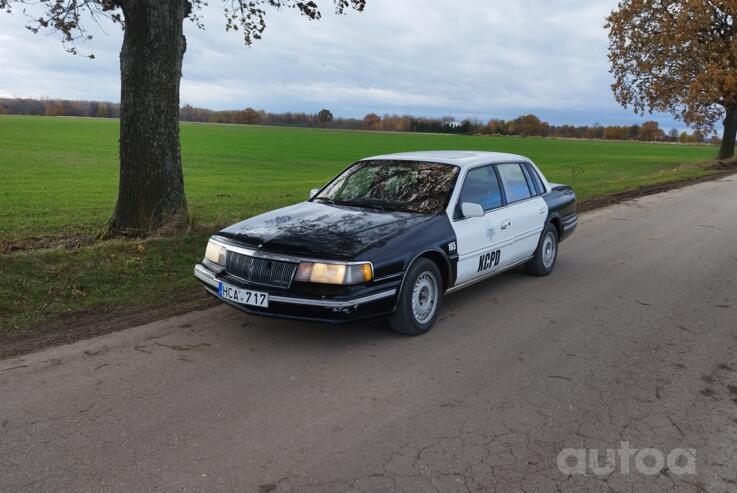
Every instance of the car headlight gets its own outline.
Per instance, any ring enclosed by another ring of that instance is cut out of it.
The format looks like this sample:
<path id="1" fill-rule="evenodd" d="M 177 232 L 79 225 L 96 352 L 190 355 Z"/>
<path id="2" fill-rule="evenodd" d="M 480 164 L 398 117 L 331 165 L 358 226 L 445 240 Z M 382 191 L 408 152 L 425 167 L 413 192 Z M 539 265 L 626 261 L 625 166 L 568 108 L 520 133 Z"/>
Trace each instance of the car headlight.
<path id="1" fill-rule="evenodd" d="M 226 248 L 210 240 L 207 245 L 205 256 L 205 259 L 213 263 L 225 267 Z"/>
<path id="2" fill-rule="evenodd" d="M 323 284 L 348 285 L 354 285 L 373 280 L 373 269 L 371 263 L 348 264 L 334 263 L 328 264 L 322 263 L 300 262 L 295 278 L 296 281 Z"/>

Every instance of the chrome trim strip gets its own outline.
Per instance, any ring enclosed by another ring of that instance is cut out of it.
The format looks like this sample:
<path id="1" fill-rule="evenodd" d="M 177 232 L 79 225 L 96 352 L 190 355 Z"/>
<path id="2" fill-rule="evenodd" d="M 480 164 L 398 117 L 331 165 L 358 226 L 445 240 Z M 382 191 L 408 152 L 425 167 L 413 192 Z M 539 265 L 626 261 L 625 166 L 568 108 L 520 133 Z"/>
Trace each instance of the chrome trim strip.
<path id="1" fill-rule="evenodd" d="M 533 258 L 534 258 L 534 255 L 525 259 L 510 265 L 500 270 L 492 272 L 476 279 L 473 279 L 462 284 L 458 285 L 446 290 L 446 294 L 450 294 L 495 276 L 503 273 L 509 270 L 527 262 Z"/>
<path id="2" fill-rule="evenodd" d="M 572 228 L 576 226 L 577 226 L 577 216 L 573 216 L 573 217 L 566 220 L 562 223 L 564 231 Z"/>
<path id="3" fill-rule="evenodd" d="M 404 274 L 401 272 L 395 274 L 389 275 L 374 279 L 374 282 L 380 282 L 400 277 Z"/>
<path id="4" fill-rule="evenodd" d="M 317 300 L 269 295 L 269 301 L 280 303 L 314 306 L 333 308 L 349 308 L 390 297 L 397 293 L 397 289 L 393 289 L 358 298 L 344 301 L 326 300 Z M 217 289 L 219 281 L 214 276 L 208 269 L 198 263 L 194 268 L 194 275 L 206 284 Z"/>
<path id="5" fill-rule="evenodd" d="M 243 247 L 237 245 L 225 238 L 217 236 L 212 236 L 209 240 L 229 251 L 235 252 L 240 254 L 264 259 L 295 263 L 299 263 L 300 259 L 288 256 L 274 255 Z"/>
<path id="6" fill-rule="evenodd" d="M 283 303 L 325 307 L 336 308 L 343 308 L 356 307 L 363 304 L 383 299 L 395 295 L 397 291 L 396 288 L 364 297 L 346 301 L 320 300 L 316 300 L 293 298 L 278 296 L 269 296 L 269 301 Z"/>
<path id="7" fill-rule="evenodd" d="M 194 276 L 210 286 L 217 288 L 218 286 L 218 282 L 213 274 L 209 271 L 203 266 L 198 263 L 194 268 Z"/>
<path id="8" fill-rule="evenodd" d="M 331 264 L 350 265 L 357 265 L 370 264 L 373 272 L 374 268 L 372 262 L 366 261 L 346 261 L 319 259 L 314 258 L 290 256 L 291 255 L 274 254 L 267 252 L 246 248 L 235 244 L 230 240 L 226 238 L 218 236 L 212 236 L 210 240 L 230 251 L 254 257 L 293 263 L 308 262 Z"/>

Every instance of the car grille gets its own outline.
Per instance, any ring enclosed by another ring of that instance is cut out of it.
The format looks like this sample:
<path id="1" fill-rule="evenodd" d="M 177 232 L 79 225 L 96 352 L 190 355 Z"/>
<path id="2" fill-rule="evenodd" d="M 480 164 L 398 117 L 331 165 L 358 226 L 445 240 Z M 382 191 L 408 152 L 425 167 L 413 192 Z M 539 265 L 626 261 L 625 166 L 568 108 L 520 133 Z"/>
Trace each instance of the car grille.
<path id="1" fill-rule="evenodd" d="M 294 263 L 253 257 L 230 251 L 228 250 L 226 258 L 226 272 L 241 279 L 249 283 L 263 286 L 286 289 L 290 287 L 295 272 L 298 264 Z"/>

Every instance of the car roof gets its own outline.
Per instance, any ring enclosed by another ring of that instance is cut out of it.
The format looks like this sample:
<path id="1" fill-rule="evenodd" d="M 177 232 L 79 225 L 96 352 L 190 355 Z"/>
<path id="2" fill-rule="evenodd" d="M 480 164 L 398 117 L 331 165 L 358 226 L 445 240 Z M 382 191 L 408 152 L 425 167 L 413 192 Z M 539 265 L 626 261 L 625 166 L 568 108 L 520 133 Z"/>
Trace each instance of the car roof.
<path id="1" fill-rule="evenodd" d="M 493 152 L 471 151 L 421 151 L 381 155 L 363 159 L 364 161 L 369 160 L 389 160 L 429 162 L 455 165 L 463 168 L 480 164 L 485 164 L 515 161 L 529 161 L 529 159 L 519 155 Z"/>

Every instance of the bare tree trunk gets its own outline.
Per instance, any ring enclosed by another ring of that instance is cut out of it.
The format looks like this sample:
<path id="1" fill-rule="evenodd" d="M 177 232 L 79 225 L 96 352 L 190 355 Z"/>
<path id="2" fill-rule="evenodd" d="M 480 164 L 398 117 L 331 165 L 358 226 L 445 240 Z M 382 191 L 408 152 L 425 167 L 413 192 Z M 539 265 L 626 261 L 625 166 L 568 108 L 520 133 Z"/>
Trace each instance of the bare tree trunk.
<path id="1" fill-rule="evenodd" d="M 737 107 L 733 106 L 726 108 L 726 116 L 724 120 L 724 132 L 718 158 L 724 160 L 733 158 L 735 154 L 735 144 L 737 137 Z"/>
<path id="2" fill-rule="evenodd" d="M 180 154 L 179 125 L 179 94 L 183 55 L 186 49 L 186 41 L 183 34 L 183 22 L 191 7 L 189 0 L 130 0 L 122 3 L 125 20 L 125 33 L 120 57 L 121 69 L 120 172 L 119 192 L 115 212 L 109 223 L 107 234 L 111 236 L 144 236 L 163 230 L 179 229 L 187 225 L 187 211 Z"/>

